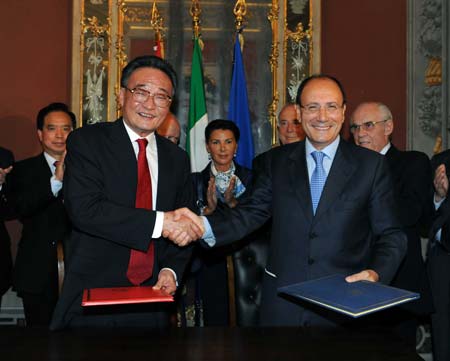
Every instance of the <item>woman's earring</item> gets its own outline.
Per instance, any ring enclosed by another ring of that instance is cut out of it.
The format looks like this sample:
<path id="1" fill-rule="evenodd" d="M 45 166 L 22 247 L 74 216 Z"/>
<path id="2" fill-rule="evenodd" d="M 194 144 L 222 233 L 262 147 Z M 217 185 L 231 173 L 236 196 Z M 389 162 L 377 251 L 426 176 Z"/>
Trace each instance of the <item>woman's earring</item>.
<path id="1" fill-rule="evenodd" d="M 213 159 L 211 157 L 211 155 L 212 154 L 208 153 L 208 160 L 209 160 Z"/>
<path id="2" fill-rule="evenodd" d="M 237 153 L 234 153 L 234 159 L 237 155 Z"/>

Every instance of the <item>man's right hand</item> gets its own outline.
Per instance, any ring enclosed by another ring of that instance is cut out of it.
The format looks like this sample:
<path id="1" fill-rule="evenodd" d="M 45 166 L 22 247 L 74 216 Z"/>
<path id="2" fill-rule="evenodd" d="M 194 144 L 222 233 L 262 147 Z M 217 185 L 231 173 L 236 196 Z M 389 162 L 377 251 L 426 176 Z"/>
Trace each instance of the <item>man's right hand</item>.
<path id="1" fill-rule="evenodd" d="M 171 240 L 176 244 L 180 246 L 185 246 L 195 240 L 201 238 L 204 232 L 204 227 L 202 219 L 192 212 L 187 208 L 183 208 L 170 212 L 164 212 L 164 219 L 162 235 Z"/>
<path id="2" fill-rule="evenodd" d="M 438 202 L 447 197 L 448 190 L 449 184 L 448 178 L 446 172 L 446 168 L 444 164 L 442 164 L 436 169 L 434 179 L 435 197 L 435 201 Z"/>

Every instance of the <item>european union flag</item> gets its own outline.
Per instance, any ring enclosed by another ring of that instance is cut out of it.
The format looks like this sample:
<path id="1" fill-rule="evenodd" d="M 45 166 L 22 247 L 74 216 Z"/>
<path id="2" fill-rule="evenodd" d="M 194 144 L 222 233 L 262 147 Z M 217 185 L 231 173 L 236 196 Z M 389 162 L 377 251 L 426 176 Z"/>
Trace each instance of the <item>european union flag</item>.
<path id="1" fill-rule="evenodd" d="M 239 35 L 237 33 L 234 50 L 234 60 L 232 77 L 232 81 L 229 99 L 229 103 L 228 118 L 236 123 L 240 131 L 240 138 L 236 158 L 237 163 L 248 168 L 251 168 L 254 155 L 254 149 L 249 109 L 244 67 L 239 39 Z"/>

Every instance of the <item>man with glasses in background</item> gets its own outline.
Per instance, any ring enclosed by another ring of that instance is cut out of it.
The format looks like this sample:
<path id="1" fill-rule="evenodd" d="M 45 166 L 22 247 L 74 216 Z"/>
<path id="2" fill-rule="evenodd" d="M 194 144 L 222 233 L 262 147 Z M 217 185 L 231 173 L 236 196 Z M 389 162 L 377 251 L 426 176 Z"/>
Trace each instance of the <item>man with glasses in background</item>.
<path id="1" fill-rule="evenodd" d="M 305 79 L 299 87 L 296 100 L 298 117 L 306 134 L 306 140 L 273 149 L 269 164 L 256 180 L 250 196 L 225 215 L 212 215 L 202 219 L 207 230 L 202 237 L 206 247 L 220 246 L 241 238 L 263 224 L 269 217 L 273 215 L 272 234 L 262 288 L 260 324 L 264 326 L 295 326 L 330 327 L 355 325 L 359 322 L 333 311 L 306 303 L 295 303 L 276 294 L 278 287 L 337 274 L 347 275 L 347 282 L 362 280 L 390 283 L 406 251 L 406 239 L 397 219 L 393 192 L 388 168 L 385 159 L 380 155 L 346 142 L 339 136 L 344 120 L 346 105 L 345 95 L 339 80 L 325 75 L 316 75 Z M 185 216 L 196 217 L 186 210 L 180 210 Z M 188 242 L 176 242 L 182 246 Z"/>
<path id="2" fill-rule="evenodd" d="M 421 234 L 427 236 L 427 231 L 433 211 L 433 205 L 431 199 L 433 190 L 432 185 L 432 173 L 429 159 L 425 153 L 414 151 L 400 151 L 391 142 L 391 137 L 394 130 L 394 120 L 391 112 L 385 104 L 377 102 L 364 102 L 357 106 L 351 117 L 350 124 L 350 130 L 357 145 L 372 150 L 385 156 L 391 171 L 397 206 L 399 210 L 399 218 L 408 239 L 408 246 L 406 255 L 399 269 L 392 282 L 393 286 L 420 293 L 420 299 L 391 310 L 388 310 L 382 314 L 384 322 L 390 325 L 401 338 L 414 350 L 416 345 L 416 330 L 419 323 L 419 318 L 429 315 L 433 309 L 429 281 L 421 249 Z"/>
<path id="3" fill-rule="evenodd" d="M 118 120 L 84 127 L 74 132 L 68 139 L 64 193 L 65 204 L 75 227 L 71 240 L 74 250 L 68 266 L 62 293 L 53 318 L 51 329 L 69 327 L 134 327 L 157 328 L 169 326 L 170 306 L 166 303 L 139 304 L 83 310 L 81 305 L 83 289 L 102 287 L 135 286 L 153 286 L 170 294 L 174 294 L 190 256 L 190 250 L 180 248 L 161 236 L 169 231 L 185 240 L 197 238 L 203 230 L 192 225 L 188 219 L 175 220 L 172 210 L 181 207 L 193 207 L 194 203 L 190 174 L 189 160 L 186 153 L 170 141 L 154 133 L 167 116 L 177 85 L 176 75 L 171 65 L 164 60 L 154 56 L 143 56 L 133 60 L 123 69 L 119 99 L 123 114 Z"/>

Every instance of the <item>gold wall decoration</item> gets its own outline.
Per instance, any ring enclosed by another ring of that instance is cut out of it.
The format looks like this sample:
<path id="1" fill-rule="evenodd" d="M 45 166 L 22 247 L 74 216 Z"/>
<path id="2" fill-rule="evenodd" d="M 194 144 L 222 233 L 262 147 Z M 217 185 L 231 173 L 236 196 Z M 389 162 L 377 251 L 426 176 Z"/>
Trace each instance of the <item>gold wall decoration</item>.
<path id="1" fill-rule="evenodd" d="M 79 15 L 73 19 L 78 21 L 74 27 L 78 32 L 74 33 L 73 44 L 79 44 L 79 47 L 74 54 L 80 54 L 73 63 L 72 84 L 73 82 L 72 107 L 76 112 L 79 125 L 90 124 L 106 121 L 108 118 L 109 100 L 111 97 L 108 86 L 111 78 L 111 68 L 110 63 L 112 51 L 111 46 L 111 0 L 107 1 L 91 1 L 85 0 L 78 3 L 77 14 Z"/>
<path id="2" fill-rule="evenodd" d="M 429 86 L 433 86 L 440 85 L 442 82 L 442 59 L 437 57 L 432 57 L 428 59 L 428 65 L 425 74 L 425 83 Z"/>
<path id="3" fill-rule="evenodd" d="M 273 0 L 272 4 L 267 17 L 270 23 L 272 31 L 272 39 L 271 50 L 269 59 L 269 63 L 272 76 L 272 100 L 268 107 L 268 115 L 272 130 L 271 144 L 273 145 L 278 142 L 277 127 L 277 113 L 279 98 L 279 92 L 277 87 L 278 81 L 278 71 L 277 73 L 278 65 L 279 52 L 278 39 L 278 29 L 279 9 L 279 5 L 278 0 Z"/>
<path id="4" fill-rule="evenodd" d="M 295 30 L 290 30 L 291 25 L 288 21 L 288 7 L 285 7 L 284 27 L 283 48 L 283 59 L 285 71 L 284 84 L 284 103 L 291 102 L 295 102 L 297 90 L 302 80 L 312 73 L 313 34 L 312 11 L 311 3 L 309 3 L 309 15 L 303 17 L 303 21 L 307 22 L 307 28 L 305 29 L 302 20 L 295 24 Z"/>
<path id="5" fill-rule="evenodd" d="M 146 48 L 145 40 L 151 45 L 158 32 L 164 39 L 168 60 L 175 63 L 179 60 L 177 71 L 182 86 L 189 75 L 188 57 L 181 60 L 169 57 L 191 47 L 171 49 L 171 26 L 177 26 L 178 36 L 185 43 L 191 39 L 192 32 L 200 34 L 200 22 L 195 30 L 196 22 L 187 23 L 188 12 L 193 12 L 192 19 L 200 8 L 200 0 L 184 0 L 175 14 L 171 0 L 152 1 L 148 0 L 73 0 L 74 23 L 73 48 L 72 107 L 77 113 L 81 125 L 93 122 L 113 120 L 120 115 L 119 95 L 121 70 L 126 66 L 130 56 L 137 56 L 131 50 L 133 44 Z M 286 101 L 292 100 L 299 82 L 305 77 L 320 70 L 320 10 L 321 0 L 259 0 L 250 2 L 242 0 L 201 1 L 203 41 L 208 42 L 208 51 L 213 52 L 214 47 L 222 52 L 227 51 L 223 44 L 234 37 L 231 24 L 223 26 L 223 9 L 235 16 L 235 27 L 239 32 L 245 27 L 246 41 L 245 47 L 247 56 L 254 57 L 257 64 L 249 67 L 248 89 L 254 117 L 258 119 L 258 127 L 265 122 L 267 129 L 258 129 L 271 145 L 278 142 L 277 127 L 277 114 Z M 223 87 L 228 78 L 226 64 L 217 65 L 218 58 L 207 52 L 204 57 L 204 65 L 207 101 L 209 105 L 208 111 L 218 117 L 226 106 L 227 89 Z M 186 103 L 189 94 L 183 93 L 178 97 L 180 106 Z M 187 111 L 179 109 L 182 118 L 186 117 Z M 88 82 L 87 73 L 89 68 L 91 78 Z M 90 41 L 88 46 L 87 38 L 97 38 Z M 297 55 L 301 49 L 303 58 Z M 271 131 L 269 141 L 267 131 Z M 187 12 L 179 17 L 180 12 Z M 265 49 L 262 53 L 258 47 Z M 148 53 L 152 53 L 150 46 Z"/>

